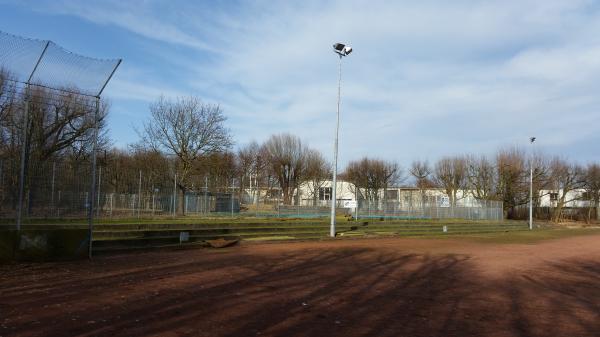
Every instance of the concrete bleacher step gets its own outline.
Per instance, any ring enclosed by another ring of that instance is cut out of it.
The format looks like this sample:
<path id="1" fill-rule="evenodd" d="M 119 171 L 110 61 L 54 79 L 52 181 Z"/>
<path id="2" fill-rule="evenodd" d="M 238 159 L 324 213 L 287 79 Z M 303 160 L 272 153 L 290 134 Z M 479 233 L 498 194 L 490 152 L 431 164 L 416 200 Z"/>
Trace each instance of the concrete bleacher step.
<path id="1" fill-rule="evenodd" d="M 181 246 L 197 244 L 209 240 L 221 239 L 238 240 L 243 240 L 262 239 L 258 241 L 272 241 L 276 239 L 286 240 L 311 239 L 326 238 L 326 233 L 314 233 L 297 233 L 293 235 L 259 234 L 236 234 L 220 235 L 196 237 L 190 236 L 189 241 L 180 244 L 179 236 L 146 237 L 144 238 L 126 239 L 94 240 L 94 252 L 103 252 L 108 251 L 158 247 L 171 245 L 174 246 Z"/>
<path id="2" fill-rule="evenodd" d="M 98 252 L 169 246 L 180 246 L 180 232 L 187 232 L 190 240 L 182 245 L 192 245 L 209 240 L 221 238 L 260 241 L 311 239 L 320 239 L 327 238 L 329 231 L 329 225 L 325 223 L 290 223 L 267 224 L 263 223 L 233 224 L 152 224 L 136 225 L 124 224 L 98 225 L 94 233 L 94 250 Z M 446 224 L 447 232 L 443 232 L 443 225 L 434 223 L 396 223 L 375 221 L 366 224 L 362 222 L 350 222 L 338 224 L 337 231 L 342 237 L 381 236 L 395 235 L 406 236 L 469 234 L 527 230 L 527 225 L 520 223 L 456 223 Z"/>

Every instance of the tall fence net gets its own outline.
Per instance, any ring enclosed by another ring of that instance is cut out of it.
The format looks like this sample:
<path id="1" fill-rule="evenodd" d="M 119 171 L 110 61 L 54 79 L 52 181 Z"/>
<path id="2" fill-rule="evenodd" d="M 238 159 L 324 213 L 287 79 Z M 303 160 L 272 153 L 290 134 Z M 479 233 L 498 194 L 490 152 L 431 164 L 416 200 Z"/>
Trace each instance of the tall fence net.
<path id="1" fill-rule="evenodd" d="M 105 107 L 100 98 L 103 91 L 121 61 L 95 59 L 69 52 L 51 41 L 30 39 L 0 32 L 0 215 L 11 222 L 15 221 L 18 230 L 22 221 L 35 218 L 59 218 L 73 216 L 88 217 L 91 225 L 91 211 L 95 197 L 96 150 L 99 142 L 105 141 L 99 131 L 103 129 L 105 122 Z"/>

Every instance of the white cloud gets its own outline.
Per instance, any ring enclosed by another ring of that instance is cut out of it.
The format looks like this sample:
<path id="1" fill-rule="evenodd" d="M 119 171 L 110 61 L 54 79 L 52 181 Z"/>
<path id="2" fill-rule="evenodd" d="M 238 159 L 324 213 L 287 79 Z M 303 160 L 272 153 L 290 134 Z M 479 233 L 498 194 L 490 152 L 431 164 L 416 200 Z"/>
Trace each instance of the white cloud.
<path id="1" fill-rule="evenodd" d="M 147 38 L 188 47 L 209 55 L 200 62 L 183 52 L 173 63 L 189 65 L 189 72 L 180 88 L 166 89 L 136 84 L 135 77 L 113 84 L 111 95 L 147 100 L 160 93 L 199 92 L 208 100 L 220 102 L 228 114 L 238 142 L 243 143 L 253 138 L 262 140 L 272 133 L 286 131 L 295 132 L 328 155 L 331 151 L 337 83 L 337 59 L 330 49 L 333 42 L 342 41 L 351 43 L 356 51 L 343 61 L 341 163 L 362 155 L 387 156 L 407 163 L 414 158 L 435 158 L 446 153 L 491 152 L 507 143 L 525 142 L 529 135 L 536 134 L 549 151 L 578 147 L 578 151 L 600 161 L 598 153 L 589 145 L 599 122 L 600 97 L 596 88 L 600 87 L 600 39 L 596 36 L 600 25 L 598 6 L 593 0 L 459 1 L 388 2 L 384 1 L 280 2 L 257 2 L 206 6 L 183 2 L 172 3 L 172 12 L 152 1 L 141 4 L 58 2 L 49 7 L 56 12 L 83 17 L 92 22 L 117 26 Z"/>
<path id="2" fill-rule="evenodd" d="M 143 3 L 114 0 L 102 1 L 85 1 L 66 0 L 46 2 L 45 4 L 33 3 L 30 7 L 42 12 L 49 11 L 56 14 L 70 15 L 77 16 L 95 23 L 106 25 L 114 25 L 142 36 L 146 38 L 174 44 L 179 44 L 210 52 L 217 51 L 204 41 L 178 27 L 182 23 L 176 20 L 171 22 L 164 20 L 167 16 L 165 12 L 155 12 L 151 6 L 144 6 L 152 2 L 150 1 Z"/>

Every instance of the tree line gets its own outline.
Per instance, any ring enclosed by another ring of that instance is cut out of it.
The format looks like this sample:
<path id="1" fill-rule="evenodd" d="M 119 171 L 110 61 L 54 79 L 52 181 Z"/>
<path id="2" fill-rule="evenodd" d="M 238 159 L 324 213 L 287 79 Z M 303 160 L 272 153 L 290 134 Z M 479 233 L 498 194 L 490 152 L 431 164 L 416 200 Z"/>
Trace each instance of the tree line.
<path id="1" fill-rule="evenodd" d="M 421 190 L 432 187 L 442 188 L 450 198 L 451 203 L 456 204 L 459 195 L 464 196 L 466 191 L 478 200 L 498 200 L 503 202 L 506 217 L 512 218 L 523 217 L 516 213 L 529 202 L 531 184 L 533 192 L 533 204 L 537 209 L 541 204 L 541 199 L 552 194 L 551 198 L 555 203 L 550 216 L 553 221 L 561 221 L 564 215 L 564 209 L 569 203 L 579 200 L 589 201 L 590 206 L 586 218 L 598 217 L 600 198 L 600 164 L 590 163 L 585 166 L 567 160 L 558 156 L 548 156 L 541 153 L 529 154 L 517 147 L 500 149 L 492 156 L 458 155 L 441 158 L 432 165 L 426 162 L 418 161 L 413 162 L 409 171 L 414 178 L 417 186 Z M 597 214 L 591 214 L 594 207 Z"/>
<path id="2" fill-rule="evenodd" d="M 150 117 L 136 130 L 140 140 L 124 149 L 113 147 L 107 135 L 106 117 L 110 106 L 106 101 L 100 101 L 98 163 L 103 172 L 104 193 L 136 193 L 143 177 L 145 191 L 171 191 L 174 187 L 180 196 L 207 188 L 239 193 L 249 186 L 267 191 L 271 195 L 280 193 L 283 204 L 292 204 L 298 196 L 297 190 L 303 183 L 309 189 L 308 197 L 316 203 L 322 189 L 331 179 L 332 165 L 319 150 L 310 147 L 295 135 L 284 133 L 272 135 L 262 143 L 253 142 L 234 148 L 233 136 L 226 126 L 226 117 L 220 106 L 202 102 L 199 98 L 191 96 L 172 99 L 161 97 L 150 105 Z M 350 161 L 340 174 L 340 178 L 355 184 L 359 199 L 374 200 L 381 197 L 379 191 L 402 184 L 415 186 L 422 193 L 431 188 L 442 189 L 454 204 L 467 193 L 480 200 L 502 200 L 507 217 L 515 217 L 518 209 L 529 202 L 529 167 L 533 168 L 534 205 L 539 205 L 542 194 L 560 190 L 552 216 L 555 221 L 561 220 L 564 207 L 571 201 L 569 191 L 585 189 L 584 198 L 591 200 L 597 209 L 600 201 L 600 165 L 595 163 L 582 166 L 559 157 L 549 157 L 539 153 L 531 155 L 518 148 L 500 149 L 494 156 L 465 155 L 444 157 L 434 162 L 415 161 L 405 170 L 395 161 L 367 157 Z M 67 91 L 57 91 L 38 86 L 19 86 L 6 71 L 0 71 L 0 177 L 1 181 L 0 200 L 4 208 L 14 208 L 19 162 L 24 143 L 27 162 L 27 197 L 30 203 L 44 193 L 40 188 L 48 179 L 50 163 L 60 162 L 63 168 L 56 179 L 66 184 L 66 180 L 79 182 L 78 190 L 85 191 L 85 178 L 91 152 L 96 100 Z M 29 104 L 29 119 L 24 119 L 25 104 Z"/>

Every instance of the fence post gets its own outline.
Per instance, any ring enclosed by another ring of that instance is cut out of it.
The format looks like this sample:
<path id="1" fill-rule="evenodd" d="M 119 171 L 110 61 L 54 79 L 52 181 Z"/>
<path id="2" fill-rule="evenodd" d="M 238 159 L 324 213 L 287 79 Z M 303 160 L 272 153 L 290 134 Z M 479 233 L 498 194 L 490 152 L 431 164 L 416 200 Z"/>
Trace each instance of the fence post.
<path id="1" fill-rule="evenodd" d="M 51 206 L 52 212 L 51 212 L 53 215 L 55 208 L 54 198 L 55 186 L 55 167 L 56 162 L 53 162 L 52 169 L 51 191 Z"/>
<path id="2" fill-rule="evenodd" d="M 155 211 L 155 189 L 153 183 L 152 186 L 152 213 L 152 217 L 154 217 Z"/>
<path id="3" fill-rule="evenodd" d="M 176 214 L 176 199 L 177 179 L 177 175 L 175 172 L 174 179 L 174 183 L 173 198 L 173 208 L 172 213 L 175 218 Z"/>
<path id="4" fill-rule="evenodd" d="M 100 213 L 100 208 L 101 190 L 102 171 L 102 169 L 101 165 L 98 169 L 99 171 L 97 193 L 97 201 L 96 212 L 96 216 L 99 217 Z"/>
<path id="5" fill-rule="evenodd" d="M 489 203 L 488 205 L 488 200 L 484 200 L 484 208 L 485 212 L 484 219 L 489 220 L 491 220 L 492 219 L 491 212 L 488 212 L 488 209 L 489 211 L 491 205 Z M 492 217 L 496 218 L 496 215 L 494 211 L 494 216 Z"/>
<path id="6" fill-rule="evenodd" d="M 386 220 L 387 220 L 387 200 L 388 202 L 387 195 L 387 186 L 385 186 L 383 190 L 383 219 Z"/>
<path id="7" fill-rule="evenodd" d="M 141 215 L 142 199 L 141 191 L 142 177 L 142 172 L 143 171 L 139 170 L 139 174 L 138 193 L 138 217 L 139 219 Z"/>
<path id="8" fill-rule="evenodd" d="M 205 176 L 205 185 L 204 208 L 204 213 L 207 214 L 208 214 L 208 178 L 209 177 Z"/>
<path id="9" fill-rule="evenodd" d="M 21 228 L 23 202 L 24 197 L 25 175 L 27 149 L 27 133 L 29 109 L 30 97 L 30 83 L 51 41 L 47 41 L 44 48 L 39 57 L 26 83 L 26 88 L 25 109 L 23 119 L 23 135 L 21 157 L 20 166 L 19 185 L 17 209 L 17 221 L 16 228 L 19 232 Z"/>
<path id="10" fill-rule="evenodd" d="M 97 144 L 98 136 L 99 110 L 100 100 L 99 95 L 96 99 L 96 104 L 94 112 L 94 126 L 93 143 L 92 152 L 91 185 L 91 191 L 89 199 L 88 219 L 89 233 L 89 247 L 88 256 L 91 260 L 92 256 L 93 228 L 93 209 L 94 199 L 96 191 L 96 176 Z"/>
<path id="11" fill-rule="evenodd" d="M 258 176 L 258 170 L 257 173 L 255 175 L 255 184 L 256 194 L 255 192 L 256 198 L 256 202 L 255 217 L 258 217 L 258 213 L 260 197 L 259 181 Z"/>
<path id="12" fill-rule="evenodd" d="M 359 206 L 358 189 L 356 185 L 355 186 L 355 197 L 356 201 L 355 216 L 355 220 L 358 220 L 358 210 Z"/>
<path id="13" fill-rule="evenodd" d="M 198 216 L 200 216 L 202 213 L 203 199 L 204 199 L 200 191 L 199 193 L 198 191 L 197 196 L 197 202 L 196 211 Z"/>
<path id="14" fill-rule="evenodd" d="M 27 85 L 26 90 L 25 108 L 24 112 L 23 121 L 23 135 L 20 166 L 19 181 L 18 201 L 17 208 L 17 221 L 16 228 L 19 232 L 21 228 L 22 217 L 22 213 L 24 194 L 25 183 L 24 181 L 25 177 L 26 157 L 27 153 L 26 149 L 27 145 L 27 129 L 28 125 L 29 105 L 29 85 Z"/>
<path id="15" fill-rule="evenodd" d="M 183 205 L 184 209 L 184 212 L 182 213 L 187 214 L 188 214 L 188 206 L 189 196 L 186 194 L 185 193 L 183 197 L 184 199 L 184 207 Z"/>
<path id="16" fill-rule="evenodd" d="M 58 196 L 58 203 L 60 206 L 61 200 L 61 190 L 59 190 L 58 193 L 57 198 Z M 57 216 L 60 217 L 60 207 L 57 207 Z"/>
<path id="17" fill-rule="evenodd" d="M 236 178 L 232 178 L 231 193 L 231 217 L 233 217 L 234 209 L 234 193 L 235 189 L 234 184 L 234 179 Z"/>
<path id="18" fill-rule="evenodd" d="M 132 213 L 132 217 L 135 217 L 136 211 L 136 194 L 132 194 L 132 196 L 133 200 L 131 201 Z"/>

